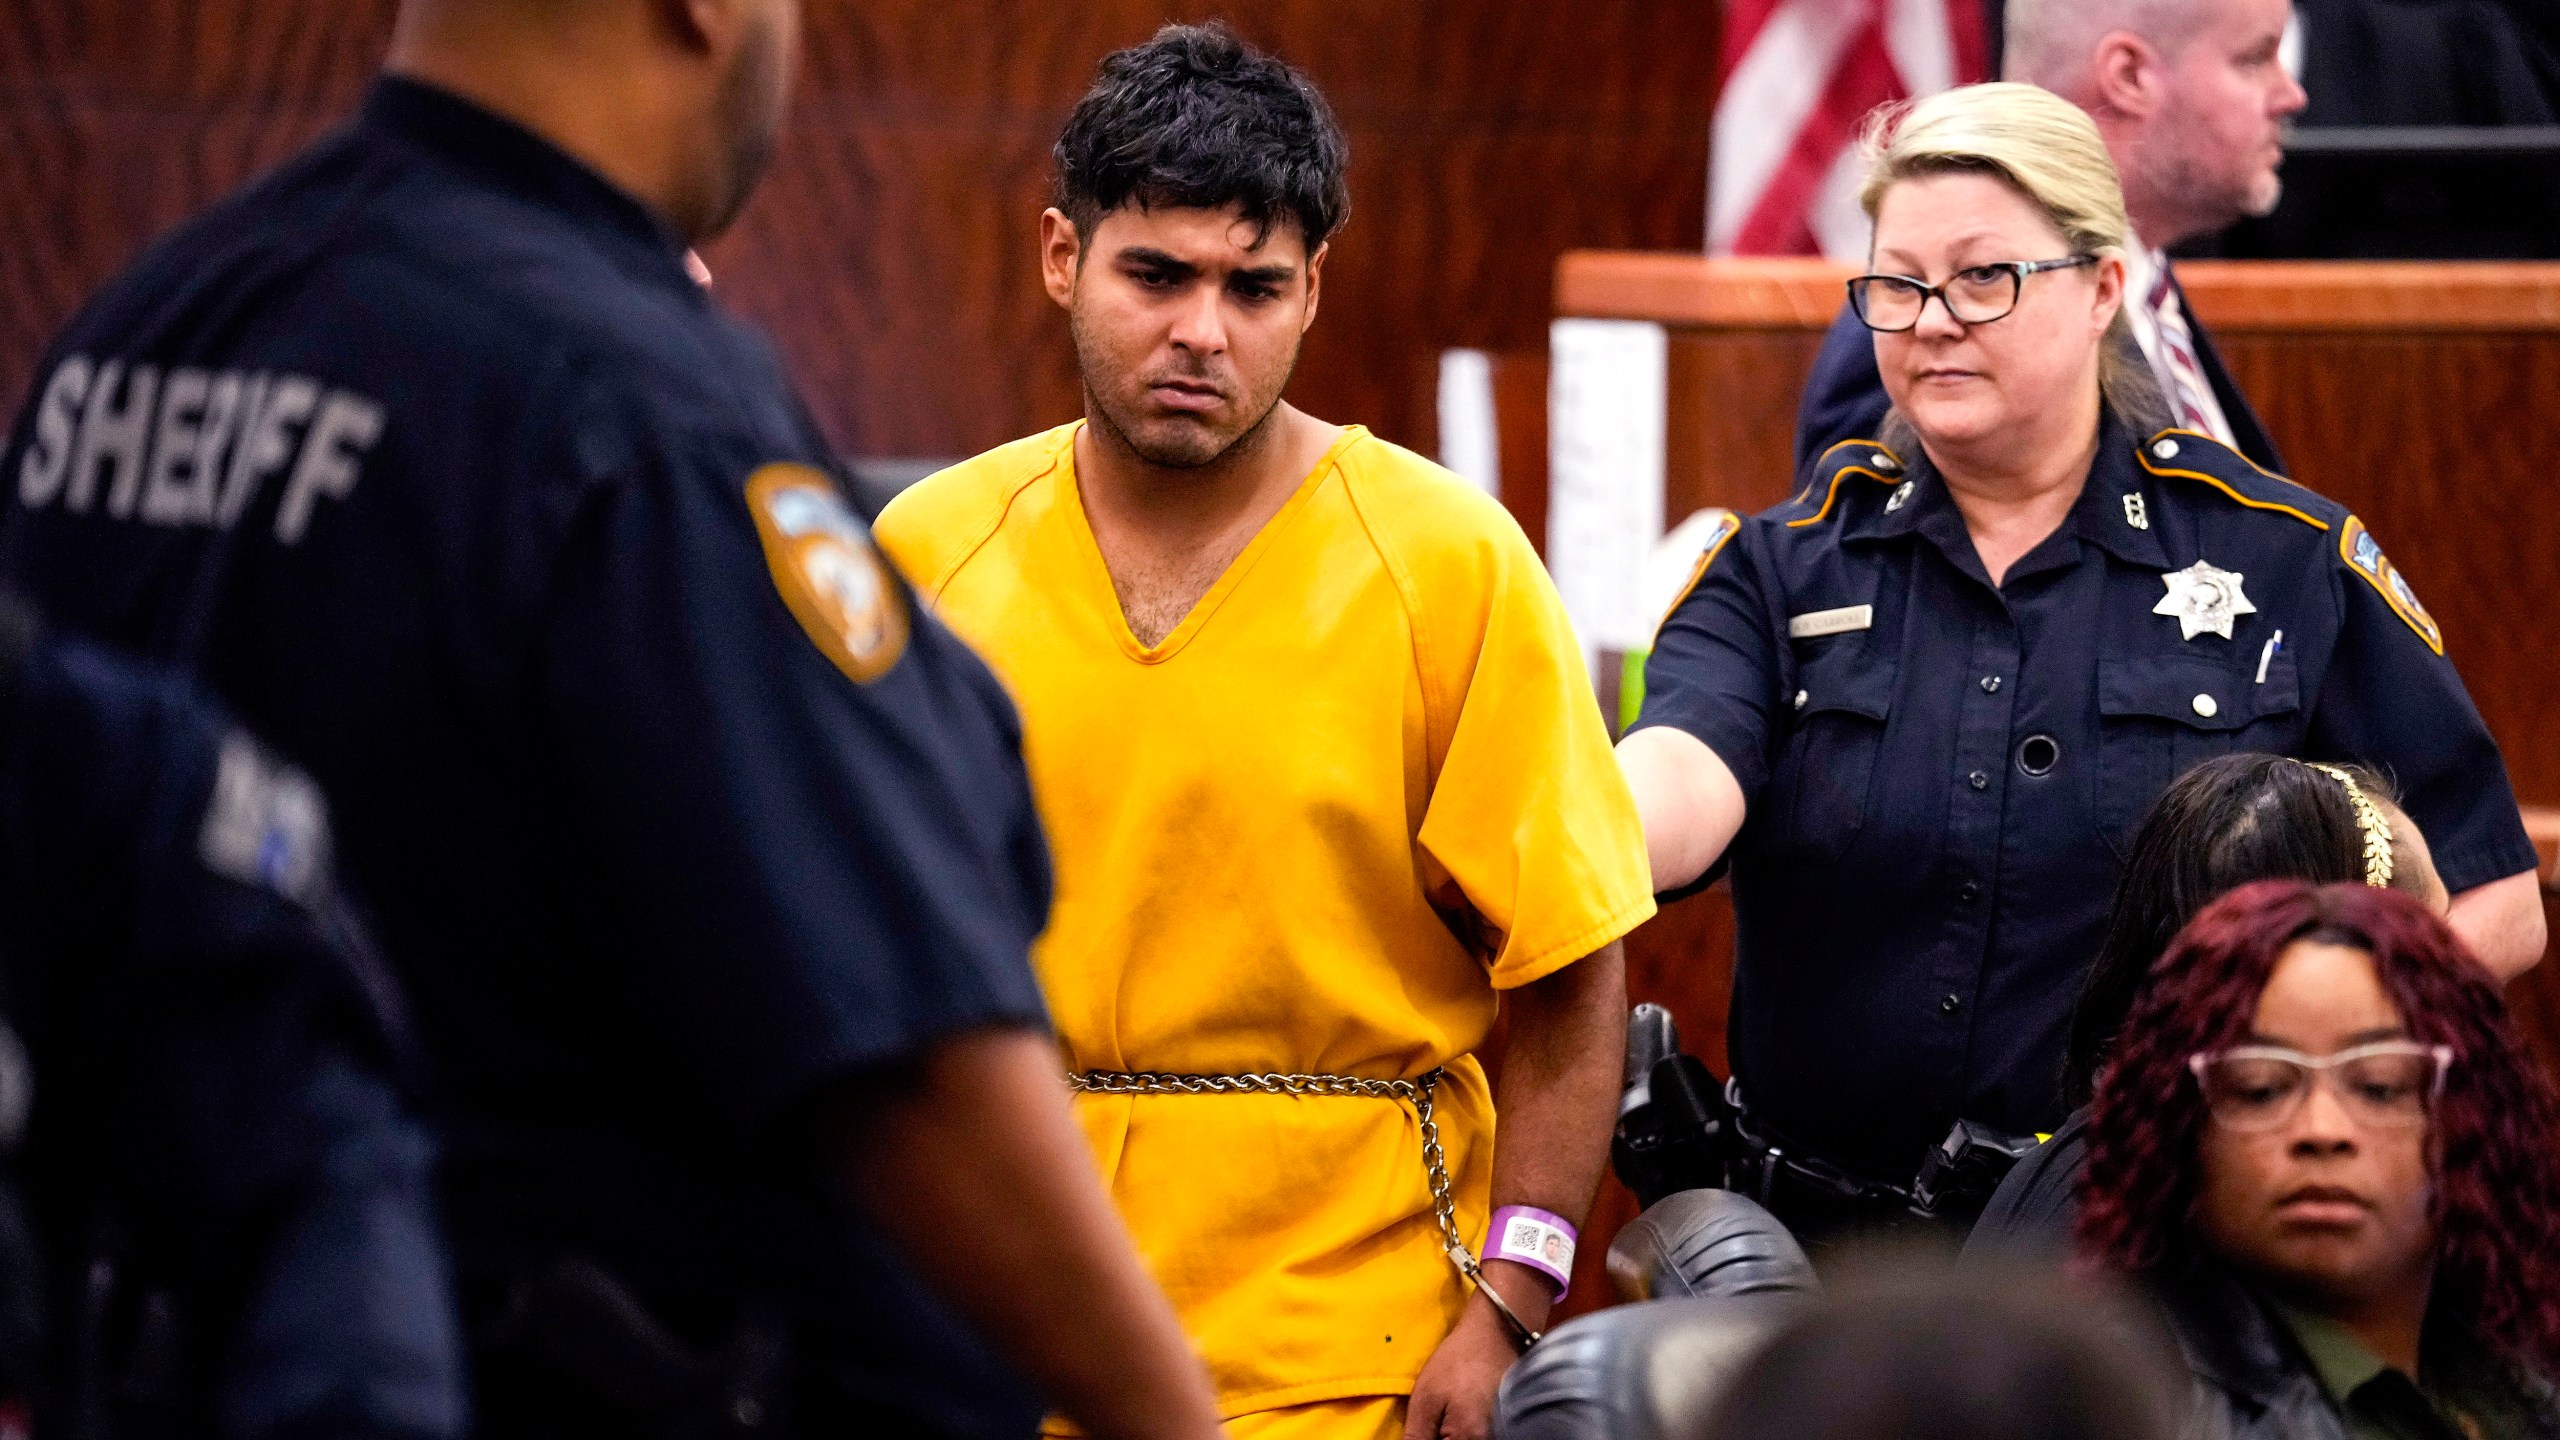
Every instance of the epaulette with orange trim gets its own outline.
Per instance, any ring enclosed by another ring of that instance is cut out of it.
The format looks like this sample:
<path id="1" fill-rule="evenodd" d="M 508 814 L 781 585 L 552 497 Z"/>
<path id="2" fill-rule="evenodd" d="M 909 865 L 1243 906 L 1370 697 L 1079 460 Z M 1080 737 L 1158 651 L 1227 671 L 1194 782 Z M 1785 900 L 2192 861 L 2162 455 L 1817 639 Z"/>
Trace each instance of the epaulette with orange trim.
<path id="1" fill-rule="evenodd" d="M 1693 520 L 1713 515 L 1698 538 L 1702 548 L 1679 592 L 1657 621 L 1654 630 L 1657 644 L 1662 629 L 1696 590 L 1718 557 L 1741 531 L 1743 523 L 1742 517 L 1728 510 L 1702 511 Z"/>
<path id="2" fill-rule="evenodd" d="M 1836 516 L 1843 487 L 1863 480 L 1892 488 L 1907 484 L 1904 461 L 1879 441 L 1852 438 L 1829 447 L 1815 464 L 1811 483 L 1790 501 L 1788 507 L 1796 512 L 1783 522 L 1789 529 L 1808 528 Z"/>
<path id="3" fill-rule="evenodd" d="M 2247 508 L 2285 515 L 2321 532 L 2333 531 L 2346 514 L 2334 501 L 2254 464 L 2246 456 L 2212 436 L 2192 430 L 2176 429 L 2161 431 L 2138 448 L 2137 459 L 2152 476 L 2196 482 Z"/>

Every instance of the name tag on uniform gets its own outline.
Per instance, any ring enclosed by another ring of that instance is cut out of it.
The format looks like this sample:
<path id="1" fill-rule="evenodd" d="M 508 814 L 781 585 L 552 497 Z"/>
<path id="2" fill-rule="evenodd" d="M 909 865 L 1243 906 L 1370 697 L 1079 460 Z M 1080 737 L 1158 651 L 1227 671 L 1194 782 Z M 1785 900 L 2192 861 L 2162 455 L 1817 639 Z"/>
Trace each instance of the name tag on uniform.
<path id="1" fill-rule="evenodd" d="M 1790 639 L 1814 638 L 1871 629 L 1873 614 L 1873 605 L 1859 605 L 1806 613 L 1790 617 L 1787 627 Z"/>

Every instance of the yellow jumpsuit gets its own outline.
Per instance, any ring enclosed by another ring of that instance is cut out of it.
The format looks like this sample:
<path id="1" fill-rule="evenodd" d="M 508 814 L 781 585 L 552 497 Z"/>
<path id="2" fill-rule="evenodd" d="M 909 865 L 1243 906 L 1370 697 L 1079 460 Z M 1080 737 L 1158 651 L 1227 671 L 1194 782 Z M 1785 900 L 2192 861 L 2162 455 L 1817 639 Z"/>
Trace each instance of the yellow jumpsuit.
<path id="1" fill-rule="evenodd" d="M 1077 492 L 1070 425 L 1000 448 L 920 482 L 880 516 L 876 536 L 938 614 L 989 661 L 1021 707 L 1029 769 L 1056 860 L 1057 904 L 1034 959 L 1069 1065 L 1076 1070 L 1327 1073 L 1398 1079 L 1445 1066 L 1437 1107 L 1464 1239 L 1479 1246 L 1488 1218 L 1494 1112 L 1476 1051 L 1496 1018 L 1497 992 L 1544 977 L 1624 935 L 1654 911 L 1642 838 L 1574 637 L 1535 552 L 1499 505 L 1414 454 L 1350 428 L 1176 629 L 1150 648 L 1129 631 Z M 1412 1108 L 1383 1098 L 1083 1095 L 1075 1109 L 1124 1219 L 1211 1369 L 1224 1415 L 1279 1434 L 1393 1428 L 1401 1397 L 1462 1310 L 1464 1286 L 1441 1250 Z"/>

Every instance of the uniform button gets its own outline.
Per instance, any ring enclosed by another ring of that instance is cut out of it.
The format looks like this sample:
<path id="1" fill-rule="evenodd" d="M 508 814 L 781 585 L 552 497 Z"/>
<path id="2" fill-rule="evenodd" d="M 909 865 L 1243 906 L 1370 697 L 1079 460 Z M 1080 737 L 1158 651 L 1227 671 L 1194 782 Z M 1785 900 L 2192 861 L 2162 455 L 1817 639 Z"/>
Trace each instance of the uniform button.
<path id="1" fill-rule="evenodd" d="M 1940 1001 L 1940 1007 L 1943 1013 L 1952 1015 L 1960 1010 L 1962 1003 L 1961 998 L 1954 994 L 1950 993 L 1943 996 Z"/>
<path id="2" fill-rule="evenodd" d="M 1799 711 L 1803 710 L 1809 701 L 1809 692 L 1800 689 L 1793 698 L 1793 707 Z"/>
<path id="3" fill-rule="evenodd" d="M 1979 687 L 1987 694 L 1996 694 L 2002 686 L 2002 678 L 1996 675 L 1982 677 Z"/>
<path id="4" fill-rule="evenodd" d="M 1968 777 L 1968 782 L 1973 789 L 1977 791 L 1987 790 L 1991 779 L 1985 771 L 1977 770 L 1970 773 Z"/>
<path id="5" fill-rule="evenodd" d="M 2217 715 L 2219 707 L 2215 698 L 2210 694 L 2200 693 L 2192 700 L 2192 708 L 2198 716 L 2209 719 Z"/>
<path id="6" fill-rule="evenodd" d="M 2162 438 L 2153 447 L 2153 452 L 2159 459 L 2166 460 L 2175 458 L 2180 452 L 2179 444 L 2174 439 Z"/>
<path id="7" fill-rule="evenodd" d="M 1873 467 L 1888 474 L 1897 473 L 1900 469 L 1900 464 L 1889 455 L 1879 451 L 1870 455 L 1870 462 Z"/>
<path id="8" fill-rule="evenodd" d="M 1977 882 L 1967 881 L 1960 886 L 1958 892 L 1960 900 L 1968 904 L 1977 901 L 1981 894 L 1981 887 Z"/>

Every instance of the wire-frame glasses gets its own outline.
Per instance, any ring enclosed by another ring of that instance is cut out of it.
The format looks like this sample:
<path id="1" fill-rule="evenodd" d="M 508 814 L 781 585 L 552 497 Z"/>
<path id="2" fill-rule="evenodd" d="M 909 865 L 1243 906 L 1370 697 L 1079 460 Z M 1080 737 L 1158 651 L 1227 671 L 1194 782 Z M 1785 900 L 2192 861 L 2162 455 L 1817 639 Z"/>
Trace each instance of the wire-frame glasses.
<path id="1" fill-rule="evenodd" d="M 2240 1131 L 2267 1131 L 2286 1125 L 2299 1113 L 2315 1081 L 2326 1084 L 2349 1118 L 2371 1128 L 2408 1128 L 2421 1125 L 2441 1091 L 2454 1054 L 2450 1047 L 2403 1040 L 2387 1040 L 2348 1048 L 2322 1059 L 2279 1046 L 2248 1045 L 2190 1056 L 2189 1067 L 2197 1079 L 2210 1114 L 2221 1126 Z"/>

